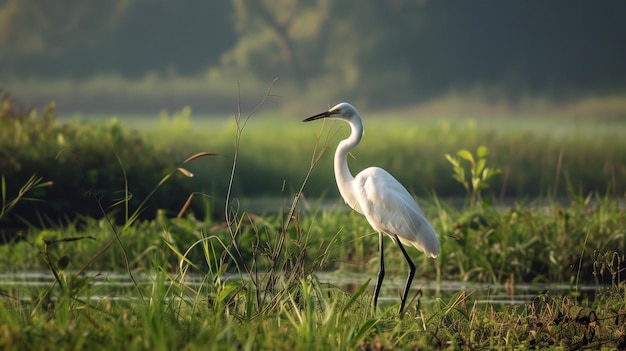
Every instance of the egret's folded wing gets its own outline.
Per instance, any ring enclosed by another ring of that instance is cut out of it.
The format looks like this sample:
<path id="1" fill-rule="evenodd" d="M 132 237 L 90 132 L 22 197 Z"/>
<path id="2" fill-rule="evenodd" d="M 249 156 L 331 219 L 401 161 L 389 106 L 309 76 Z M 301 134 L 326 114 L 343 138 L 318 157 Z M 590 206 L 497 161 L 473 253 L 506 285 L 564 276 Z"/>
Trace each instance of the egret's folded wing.
<path id="1" fill-rule="evenodd" d="M 376 167 L 371 167 L 359 173 L 355 179 L 354 185 L 360 206 L 368 221 L 374 229 L 391 235 L 396 234 L 403 244 L 412 245 L 430 257 L 436 257 L 440 252 L 439 241 L 434 229 L 408 191 L 396 179 L 383 169 Z"/>

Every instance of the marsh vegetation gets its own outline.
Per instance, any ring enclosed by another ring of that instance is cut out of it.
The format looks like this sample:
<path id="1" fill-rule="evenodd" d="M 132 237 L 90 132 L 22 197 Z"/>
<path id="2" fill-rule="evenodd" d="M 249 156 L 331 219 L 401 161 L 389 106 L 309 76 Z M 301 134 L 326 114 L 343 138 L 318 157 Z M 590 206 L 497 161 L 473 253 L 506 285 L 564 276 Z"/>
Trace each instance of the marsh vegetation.
<path id="1" fill-rule="evenodd" d="M 368 118 L 366 135 L 352 162 L 354 168 L 373 163 L 386 167 L 414 191 L 440 236 L 442 256 L 433 261 L 413 252 L 417 265 L 417 278 L 404 319 L 396 318 L 399 286 L 386 286 L 387 298 L 375 313 L 371 308 L 371 279 L 377 270 L 377 238 L 363 218 L 336 205 L 321 207 L 315 197 L 332 200 L 334 187 L 327 148 L 346 132 L 329 123 L 313 133 L 290 119 L 255 115 L 236 115 L 234 119 L 194 120 L 187 109 L 151 122 L 153 128 L 125 129 L 116 121 L 59 120 L 52 108 L 25 113 L 5 98 L 2 119 L 2 230 L 6 243 L 0 246 L 0 267 L 14 278 L 25 272 L 46 272 L 42 284 L 18 285 L 0 280 L 0 343 L 3 349 L 233 349 L 530 349 L 626 349 L 626 288 L 624 278 L 626 243 L 626 215 L 623 208 L 624 142 L 618 137 L 625 125 L 615 120 L 604 126 L 592 120 L 579 120 L 576 126 L 547 122 L 523 129 L 517 120 L 411 120 L 389 116 Z M 237 198 L 274 195 L 282 205 L 253 214 Z M 489 296 L 510 296 L 513 301 L 520 286 L 542 286 L 525 300 L 514 303 L 494 302 Z M 387 255 L 388 276 L 405 276 L 403 258 L 390 251 Z M 336 276 L 364 273 L 355 281 L 329 283 L 320 272 L 332 272 Z M 477 180 L 480 165 L 502 170 L 500 175 Z M 445 194 L 466 198 L 462 206 L 449 204 Z M 496 206 L 507 196 L 515 196 L 518 201 Z M 120 274 L 128 278 L 122 287 L 115 282 Z M 564 290 L 549 289 L 555 282 L 568 287 Z M 457 291 L 444 288 L 448 285 L 460 286 Z"/>

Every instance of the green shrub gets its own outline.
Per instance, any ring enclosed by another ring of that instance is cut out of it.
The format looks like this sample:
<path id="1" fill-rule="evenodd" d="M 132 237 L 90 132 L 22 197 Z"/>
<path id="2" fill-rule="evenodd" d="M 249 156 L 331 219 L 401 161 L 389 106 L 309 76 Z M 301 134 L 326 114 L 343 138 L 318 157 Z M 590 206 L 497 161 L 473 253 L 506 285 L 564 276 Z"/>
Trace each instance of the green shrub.
<path id="1" fill-rule="evenodd" d="M 5 94 L 2 99 L 0 113 L 0 173 L 6 178 L 6 193 L 10 196 L 16 195 L 25 181 L 35 174 L 45 180 L 53 182 L 52 186 L 33 189 L 30 196 L 41 200 L 40 202 L 18 203 L 5 220 L 5 226 L 15 226 L 20 221 L 43 226 L 48 226 L 81 215 L 100 217 L 102 213 L 98 201 L 106 211 L 121 212 L 112 206 L 126 197 L 124 191 L 127 181 L 131 207 L 136 207 L 145 199 L 165 175 L 175 169 L 186 156 L 174 149 L 151 141 L 147 136 L 137 131 L 124 129 L 118 120 L 114 119 L 103 125 L 76 120 L 62 123 L 54 111 L 54 103 L 42 109 L 24 110 Z M 155 211 L 160 208 L 178 212 L 192 190 L 183 180 L 183 175 L 177 175 L 148 200 L 144 216 L 154 217 Z"/>

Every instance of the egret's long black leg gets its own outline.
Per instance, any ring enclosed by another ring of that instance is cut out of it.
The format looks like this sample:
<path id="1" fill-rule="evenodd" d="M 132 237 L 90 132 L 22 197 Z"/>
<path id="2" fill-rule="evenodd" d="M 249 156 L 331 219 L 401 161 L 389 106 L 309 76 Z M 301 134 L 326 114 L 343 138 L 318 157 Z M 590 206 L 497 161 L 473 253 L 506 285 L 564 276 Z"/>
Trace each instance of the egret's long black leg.
<path id="1" fill-rule="evenodd" d="M 402 316 L 406 301 L 415 273 L 415 266 L 406 251 L 404 247 L 397 236 L 395 235 L 396 242 L 397 242 L 410 268 L 409 274 L 407 280 L 402 298 L 401 304 L 399 312 L 400 316 Z"/>
<path id="2" fill-rule="evenodd" d="M 384 251 L 383 236 L 382 232 L 379 232 L 379 239 L 380 261 L 380 267 L 377 278 L 377 282 L 375 287 L 374 300 L 374 312 L 376 312 L 377 302 L 378 297 L 379 293 L 381 287 L 385 272 L 384 271 Z"/>

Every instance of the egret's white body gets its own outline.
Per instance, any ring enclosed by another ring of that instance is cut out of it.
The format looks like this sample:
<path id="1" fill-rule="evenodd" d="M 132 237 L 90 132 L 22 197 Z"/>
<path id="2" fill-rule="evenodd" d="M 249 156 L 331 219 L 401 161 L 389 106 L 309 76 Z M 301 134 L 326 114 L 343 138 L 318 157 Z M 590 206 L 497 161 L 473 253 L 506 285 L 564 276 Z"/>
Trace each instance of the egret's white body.
<path id="1" fill-rule="evenodd" d="M 402 244 L 412 246 L 423 252 L 428 256 L 433 258 L 437 257 L 440 251 L 439 240 L 433 227 L 406 188 L 384 169 L 377 167 L 371 167 L 364 170 L 353 177 L 348 167 L 347 158 L 348 154 L 360 141 L 363 134 L 363 125 L 359 114 L 353 106 L 345 102 L 339 104 L 325 112 L 315 115 L 304 120 L 306 122 L 322 118 L 331 118 L 343 120 L 351 125 L 351 135 L 340 142 L 336 150 L 334 160 L 334 169 L 336 181 L 341 195 L 347 204 L 356 211 L 365 216 L 371 226 L 379 233 L 380 261 L 380 268 L 374 296 L 374 307 L 376 307 L 378 295 L 384 274 L 383 234 L 389 235 L 399 246 L 410 267 L 409 275 L 401 302 L 400 315 L 402 313 L 415 271 L 415 267 Z"/>

